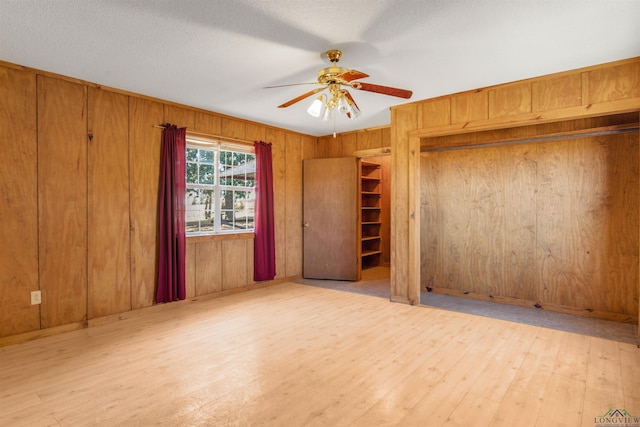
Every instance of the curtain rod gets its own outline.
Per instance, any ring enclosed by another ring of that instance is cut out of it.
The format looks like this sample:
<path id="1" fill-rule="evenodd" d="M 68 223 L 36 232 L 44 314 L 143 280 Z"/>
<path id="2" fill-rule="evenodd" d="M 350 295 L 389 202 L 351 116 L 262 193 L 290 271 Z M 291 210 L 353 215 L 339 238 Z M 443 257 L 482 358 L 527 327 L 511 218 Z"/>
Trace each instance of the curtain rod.
<path id="1" fill-rule="evenodd" d="M 187 134 L 204 136 L 207 137 L 217 139 L 222 139 L 224 140 L 237 142 L 250 145 L 253 146 L 254 142 L 252 141 L 241 139 L 212 134 L 203 133 L 199 132 L 187 131 Z M 158 125 L 156 125 L 152 127 L 156 128 L 165 129 L 165 126 Z"/>
<path id="2" fill-rule="evenodd" d="M 562 139 L 568 139 L 580 137 L 598 136 L 636 132 L 640 129 L 637 124 L 632 127 L 624 127 L 617 129 L 613 129 L 597 131 L 590 131 L 582 132 L 578 131 L 549 136 L 544 136 L 493 142 L 482 143 L 456 146 L 445 147 L 427 148 L 420 151 L 421 153 L 428 152 L 448 151 L 462 149 L 489 147 L 505 145 L 511 145 L 523 143 L 551 141 Z"/>

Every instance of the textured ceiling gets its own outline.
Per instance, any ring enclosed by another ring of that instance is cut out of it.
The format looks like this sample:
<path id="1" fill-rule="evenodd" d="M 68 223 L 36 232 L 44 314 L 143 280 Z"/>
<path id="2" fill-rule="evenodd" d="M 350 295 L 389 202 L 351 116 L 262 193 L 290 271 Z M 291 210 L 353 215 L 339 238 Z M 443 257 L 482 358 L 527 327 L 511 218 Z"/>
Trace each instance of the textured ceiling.
<path id="1" fill-rule="evenodd" d="M 314 87 L 305 85 L 264 90 L 265 86 L 315 81 L 318 70 L 330 65 L 322 53 L 335 47 L 344 51 L 340 66 L 363 71 L 371 76 L 361 81 L 413 90 L 412 100 L 351 90 L 363 114 L 355 121 L 340 117 L 334 122 L 337 133 L 389 124 L 391 105 L 632 57 L 640 55 L 640 0 L 557 0 L 553 1 L 487 0 L 323 0 L 0 0 L 0 60 L 56 73 L 120 89 L 318 136 L 333 133 L 333 125 L 305 114 L 312 97 L 283 110 L 276 106 Z"/>

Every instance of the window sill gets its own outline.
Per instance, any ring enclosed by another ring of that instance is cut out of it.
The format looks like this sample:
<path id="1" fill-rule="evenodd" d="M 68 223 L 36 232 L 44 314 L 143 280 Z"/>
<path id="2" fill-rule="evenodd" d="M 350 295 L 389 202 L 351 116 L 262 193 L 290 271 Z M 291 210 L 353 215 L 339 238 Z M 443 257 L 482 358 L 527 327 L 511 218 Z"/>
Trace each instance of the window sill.
<path id="1" fill-rule="evenodd" d="M 186 243 L 195 243 L 217 241 L 229 240 L 246 239 L 254 239 L 254 232 L 244 232 L 242 233 L 224 233 L 218 234 L 204 235 L 186 236 Z"/>

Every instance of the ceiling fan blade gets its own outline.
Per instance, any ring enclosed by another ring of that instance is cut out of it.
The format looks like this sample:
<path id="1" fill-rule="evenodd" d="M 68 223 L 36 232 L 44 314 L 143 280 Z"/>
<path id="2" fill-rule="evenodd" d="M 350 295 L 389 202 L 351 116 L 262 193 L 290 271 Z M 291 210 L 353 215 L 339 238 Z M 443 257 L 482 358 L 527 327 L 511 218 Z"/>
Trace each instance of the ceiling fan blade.
<path id="1" fill-rule="evenodd" d="M 351 95 L 347 90 L 343 90 L 343 92 L 345 96 L 349 101 L 352 104 L 357 108 L 359 109 L 359 108 L 356 103 L 354 99 Z"/>
<path id="2" fill-rule="evenodd" d="M 308 85 L 317 85 L 321 83 L 317 82 L 311 82 L 309 83 L 302 83 L 288 84 L 269 86 L 263 87 L 263 89 L 274 88 L 287 87 L 291 86 Z"/>
<path id="3" fill-rule="evenodd" d="M 408 99 L 412 97 L 412 91 L 373 84 L 360 82 L 354 82 L 349 85 L 355 89 L 378 93 L 398 97 Z"/>
<path id="4" fill-rule="evenodd" d="M 348 82 L 359 79 L 368 77 L 370 76 L 362 72 L 355 70 L 349 70 L 345 72 L 336 76 L 336 79 L 340 79 L 345 81 Z"/>
<path id="5" fill-rule="evenodd" d="M 318 88 L 311 91 L 305 93 L 282 104 L 277 107 L 279 108 L 285 108 L 294 104 L 325 89 L 325 87 L 321 87 L 323 88 Z"/>

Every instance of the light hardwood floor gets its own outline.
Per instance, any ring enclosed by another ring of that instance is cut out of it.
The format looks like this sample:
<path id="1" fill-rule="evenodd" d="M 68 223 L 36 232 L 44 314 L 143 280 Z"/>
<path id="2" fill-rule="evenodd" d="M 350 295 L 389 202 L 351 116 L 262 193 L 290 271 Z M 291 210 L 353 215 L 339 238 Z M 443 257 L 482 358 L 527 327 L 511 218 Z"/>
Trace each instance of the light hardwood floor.
<path id="1" fill-rule="evenodd" d="M 594 419 L 613 407 L 640 417 L 640 349 L 631 344 L 440 309 L 395 304 L 381 298 L 297 284 L 287 283 L 249 292 L 194 302 L 91 328 L 0 348 L 0 425 L 5 426 L 227 426 L 387 426 L 595 426 Z"/>

